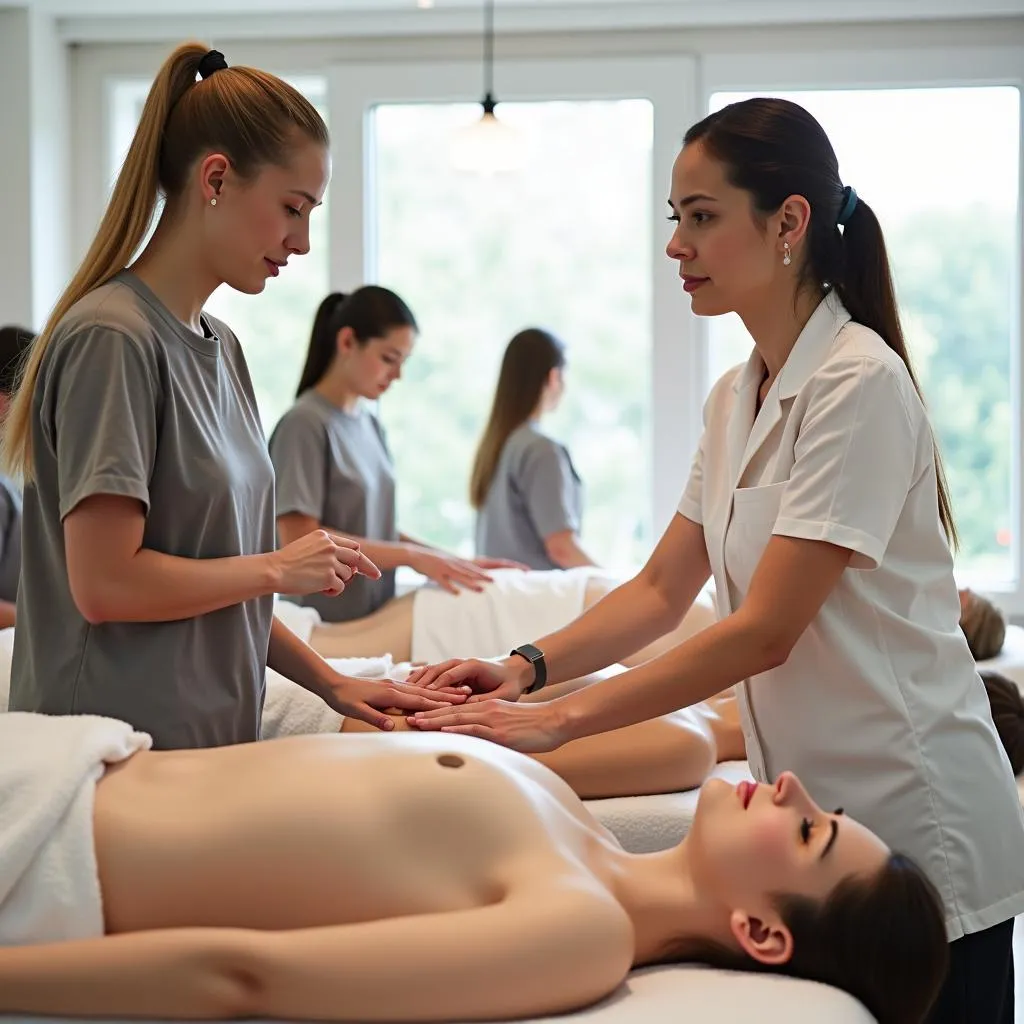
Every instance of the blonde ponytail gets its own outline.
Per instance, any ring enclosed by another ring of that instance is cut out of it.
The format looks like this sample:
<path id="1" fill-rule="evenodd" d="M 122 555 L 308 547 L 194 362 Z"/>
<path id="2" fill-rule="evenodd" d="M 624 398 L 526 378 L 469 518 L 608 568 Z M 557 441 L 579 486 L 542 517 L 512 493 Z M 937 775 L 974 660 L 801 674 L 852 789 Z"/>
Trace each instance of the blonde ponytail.
<path id="1" fill-rule="evenodd" d="M 296 131 L 327 147 L 328 131 L 314 107 L 293 87 L 271 74 L 247 67 L 224 67 L 195 85 L 200 64 L 210 49 L 197 41 L 178 46 L 162 65 L 147 96 L 142 115 L 98 230 L 87 255 L 53 309 L 43 329 L 31 347 L 7 415 L 0 444 L 0 461 L 11 474 L 29 483 L 34 475 L 32 444 L 32 406 L 39 370 L 58 324 L 78 301 L 125 269 L 146 237 L 161 192 L 171 201 L 184 189 L 194 162 L 203 152 L 220 151 L 226 153 L 240 177 L 250 177 L 266 163 L 285 164 Z"/>
<path id="2" fill-rule="evenodd" d="M 33 476 L 33 465 L 31 421 L 33 398 L 40 367 L 58 324 L 76 303 L 124 269 L 146 236 L 158 201 L 160 152 L 164 130 L 170 110 L 185 91 L 195 82 L 198 65 L 208 48 L 197 42 L 179 46 L 161 68 L 148 94 L 139 123 L 97 233 L 82 263 L 54 307 L 42 331 L 32 345 L 6 418 L 0 446 L 0 457 L 7 471 L 29 483 Z"/>

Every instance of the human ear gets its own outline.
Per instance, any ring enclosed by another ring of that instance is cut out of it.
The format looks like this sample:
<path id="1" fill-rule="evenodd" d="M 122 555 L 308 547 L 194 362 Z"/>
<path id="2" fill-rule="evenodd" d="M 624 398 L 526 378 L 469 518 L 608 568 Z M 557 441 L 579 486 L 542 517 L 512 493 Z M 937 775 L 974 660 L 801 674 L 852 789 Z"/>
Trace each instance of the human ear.
<path id="1" fill-rule="evenodd" d="M 754 960 L 767 965 L 779 965 L 789 962 L 793 953 L 793 940 L 791 932 L 781 920 L 776 918 L 764 919 L 749 914 L 741 910 L 734 910 L 730 916 L 730 930 L 743 951 Z"/>
<path id="2" fill-rule="evenodd" d="M 219 153 L 213 153 L 205 157 L 199 168 L 199 182 L 204 203 L 209 203 L 211 199 L 219 198 L 227 175 L 230 169 L 230 163 L 224 155 Z"/>
<path id="3" fill-rule="evenodd" d="M 783 202 L 777 214 L 780 220 L 779 227 L 779 243 L 788 242 L 792 248 L 796 248 L 803 239 L 809 229 L 811 212 L 810 206 L 806 198 L 800 195 L 791 195 Z"/>
<path id="4" fill-rule="evenodd" d="M 348 326 L 340 328 L 336 336 L 336 349 L 338 353 L 343 355 L 351 352 L 356 346 L 356 338 L 353 329 Z"/>

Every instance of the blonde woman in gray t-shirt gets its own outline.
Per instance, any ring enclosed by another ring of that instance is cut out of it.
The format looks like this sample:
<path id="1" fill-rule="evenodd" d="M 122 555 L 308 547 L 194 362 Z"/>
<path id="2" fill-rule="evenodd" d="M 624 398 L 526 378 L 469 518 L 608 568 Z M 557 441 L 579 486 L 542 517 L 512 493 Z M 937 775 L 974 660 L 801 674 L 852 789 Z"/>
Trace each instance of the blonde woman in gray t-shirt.
<path id="1" fill-rule="evenodd" d="M 394 469 L 383 428 L 368 403 L 379 399 L 400 376 L 403 363 L 411 355 L 418 328 L 412 313 L 400 297 L 385 287 L 366 285 L 347 295 L 336 292 L 325 297 L 317 312 L 295 403 L 276 426 L 269 444 L 276 475 L 277 530 L 282 543 L 292 542 L 318 529 L 335 530 L 357 539 L 364 553 L 382 570 L 381 579 L 355 579 L 339 599 L 313 593 L 298 598 L 301 603 L 315 608 L 325 622 L 343 622 L 365 618 L 395 599 L 395 568 L 407 565 L 453 594 L 465 589 L 479 591 L 489 580 L 488 569 L 525 566 L 505 558 L 463 559 L 400 532 L 397 524 Z"/>
<path id="2" fill-rule="evenodd" d="M 275 552 L 273 476 L 245 358 L 231 329 L 202 311 L 208 296 L 223 283 L 254 295 L 295 255 L 309 251 L 309 215 L 320 203 L 329 177 L 328 132 L 315 108 L 285 81 L 251 67 L 229 67 L 221 53 L 191 42 L 177 48 L 158 71 L 96 238 L 29 354 L 3 437 L 6 466 L 25 481 L 22 573 L 9 709 L 57 714 L 89 713 L 121 719 L 152 735 L 157 748 L 214 746 L 258 739 L 267 665 L 318 695 L 341 713 L 390 729 L 386 707 L 425 708 L 435 702 L 416 689 L 342 677 L 271 615 L 274 593 L 342 592 L 355 573 L 376 577 L 379 572 L 355 543 L 319 530 Z M 158 193 L 165 201 L 155 232 L 131 267 L 156 210 Z"/>
<path id="3" fill-rule="evenodd" d="M 477 513 L 476 548 L 479 555 L 513 558 L 537 570 L 565 569 L 595 564 L 579 542 L 583 507 L 583 488 L 567 448 L 540 430 L 541 419 L 556 408 L 564 391 L 565 353 L 563 343 L 548 331 L 530 327 L 514 335 L 505 350 L 489 417 L 474 459 L 470 488 L 470 501 Z"/>

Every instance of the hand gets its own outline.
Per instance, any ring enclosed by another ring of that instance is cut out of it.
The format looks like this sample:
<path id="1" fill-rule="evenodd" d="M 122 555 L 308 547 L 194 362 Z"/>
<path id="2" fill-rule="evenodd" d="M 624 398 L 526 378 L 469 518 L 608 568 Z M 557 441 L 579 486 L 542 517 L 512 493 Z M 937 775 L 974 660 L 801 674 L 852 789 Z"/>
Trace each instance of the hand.
<path id="1" fill-rule="evenodd" d="M 315 530 L 270 554 L 278 576 L 277 593 L 292 595 L 303 595 L 321 592 L 333 596 L 339 595 L 354 574 L 360 574 L 372 579 L 380 578 L 381 572 L 360 550 L 357 541 L 322 530 Z"/>
<path id="2" fill-rule="evenodd" d="M 413 548 L 408 561 L 410 567 L 438 584 L 449 593 L 458 594 L 461 587 L 477 592 L 483 591 L 483 585 L 491 581 L 491 576 L 471 561 L 452 556 L 425 548 Z"/>
<path id="3" fill-rule="evenodd" d="M 384 731 L 389 731 L 394 728 L 393 718 L 384 710 L 416 711 L 443 710 L 455 703 L 461 703 L 466 697 L 462 694 L 441 694 L 386 679 L 368 680 L 339 675 L 329 685 L 324 698 L 327 704 L 344 716 L 361 720 Z"/>
<path id="4" fill-rule="evenodd" d="M 411 727 L 424 731 L 438 731 L 468 735 L 486 739 L 526 754 L 548 752 L 562 745 L 568 739 L 556 703 L 521 704 L 498 700 L 487 700 L 476 704 L 417 713 L 407 718 Z"/>
<path id="5" fill-rule="evenodd" d="M 507 559 L 499 558 L 478 557 L 471 560 L 474 564 L 483 569 L 500 569 L 504 568 L 525 571 L 530 571 L 530 566 L 519 562 Z"/>
<path id="6" fill-rule="evenodd" d="M 429 691 L 456 692 L 469 688 L 475 694 L 469 698 L 469 703 L 493 699 L 517 701 L 535 678 L 533 666 L 524 659 L 517 656 L 499 661 L 486 661 L 478 659 L 454 659 L 415 670 L 408 676 L 407 683 L 425 688 Z"/>

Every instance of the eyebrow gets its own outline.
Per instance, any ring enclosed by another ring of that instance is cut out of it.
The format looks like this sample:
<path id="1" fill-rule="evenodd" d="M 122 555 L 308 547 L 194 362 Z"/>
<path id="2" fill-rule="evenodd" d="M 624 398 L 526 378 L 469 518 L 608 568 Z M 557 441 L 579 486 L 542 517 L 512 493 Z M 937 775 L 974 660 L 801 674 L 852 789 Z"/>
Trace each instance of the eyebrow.
<path id="1" fill-rule="evenodd" d="M 695 193 L 681 199 L 678 205 L 680 209 L 684 208 L 696 202 L 705 201 L 716 202 L 715 197 L 702 193 Z M 668 199 L 668 204 L 672 209 L 676 208 L 671 199 Z"/>
<path id="2" fill-rule="evenodd" d="M 313 208 L 321 205 L 321 201 L 318 201 L 314 196 L 303 190 L 297 189 L 289 189 L 290 194 L 300 195 L 310 203 Z"/>
<path id="3" fill-rule="evenodd" d="M 820 855 L 819 860 L 823 860 L 829 852 L 834 844 L 838 833 L 838 823 L 837 818 L 833 817 L 830 821 L 831 829 L 831 834 Z"/>

